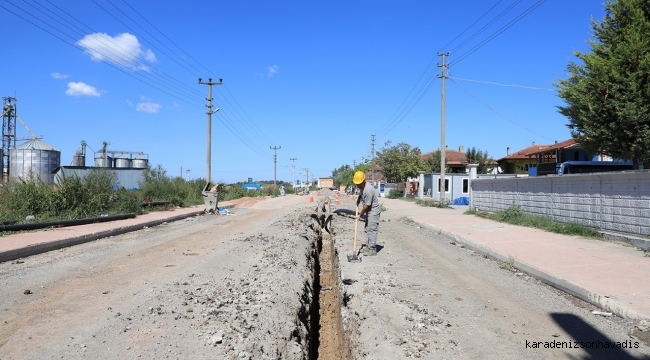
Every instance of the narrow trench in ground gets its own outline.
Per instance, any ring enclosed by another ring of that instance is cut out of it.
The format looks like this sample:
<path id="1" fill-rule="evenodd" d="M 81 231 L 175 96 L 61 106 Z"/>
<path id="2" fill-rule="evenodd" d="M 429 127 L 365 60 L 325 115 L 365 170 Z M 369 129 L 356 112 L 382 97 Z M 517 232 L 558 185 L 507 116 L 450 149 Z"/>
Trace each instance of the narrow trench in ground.
<path id="1" fill-rule="evenodd" d="M 343 331 L 341 309 L 343 298 L 340 287 L 340 271 L 335 249 L 333 236 L 327 232 L 322 232 L 317 228 L 314 232 L 315 247 L 314 262 L 314 293 L 312 297 L 310 359 L 315 360 L 350 359 L 350 350 L 348 340 Z"/>

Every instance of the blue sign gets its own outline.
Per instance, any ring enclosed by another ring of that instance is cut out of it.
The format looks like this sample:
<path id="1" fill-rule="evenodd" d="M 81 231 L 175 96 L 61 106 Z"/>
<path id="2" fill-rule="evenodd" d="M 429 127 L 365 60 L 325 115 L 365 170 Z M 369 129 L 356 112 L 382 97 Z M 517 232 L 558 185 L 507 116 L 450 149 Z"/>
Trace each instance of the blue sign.
<path id="1" fill-rule="evenodd" d="M 249 184 L 250 183 L 254 180 L 253 179 L 249 177 L 248 180 Z"/>
<path id="2" fill-rule="evenodd" d="M 300 180 L 296 180 L 296 185 L 300 185 Z"/>

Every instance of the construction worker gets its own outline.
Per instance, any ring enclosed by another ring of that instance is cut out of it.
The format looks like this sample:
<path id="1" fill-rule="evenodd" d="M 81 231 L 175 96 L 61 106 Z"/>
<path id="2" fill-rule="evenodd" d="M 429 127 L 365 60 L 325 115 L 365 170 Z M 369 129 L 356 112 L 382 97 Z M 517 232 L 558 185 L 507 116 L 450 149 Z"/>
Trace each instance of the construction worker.
<path id="1" fill-rule="evenodd" d="M 376 246 L 381 210 L 378 200 L 377 193 L 373 186 L 367 186 L 364 172 L 360 171 L 356 171 L 353 177 L 353 180 L 360 192 L 357 202 L 357 208 L 362 202 L 363 206 L 355 219 L 355 222 L 359 220 L 363 214 L 366 214 L 365 229 L 367 236 L 367 243 L 365 247 L 362 245 L 361 252 L 367 256 L 373 256 L 377 254 Z"/>

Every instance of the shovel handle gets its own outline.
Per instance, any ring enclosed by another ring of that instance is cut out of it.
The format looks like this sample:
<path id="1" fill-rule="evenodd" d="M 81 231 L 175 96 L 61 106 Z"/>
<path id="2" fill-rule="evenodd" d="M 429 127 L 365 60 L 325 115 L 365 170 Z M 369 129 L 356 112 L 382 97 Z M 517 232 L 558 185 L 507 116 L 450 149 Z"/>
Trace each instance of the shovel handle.
<path id="1" fill-rule="evenodd" d="M 353 254 L 356 255 L 356 245 L 357 237 L 358 221 L 357 217 L 358 215 L 358 206 L 356 206 L 355 211 L 355 216 L 354 223 L 355 221 L 354 231 Z"/>

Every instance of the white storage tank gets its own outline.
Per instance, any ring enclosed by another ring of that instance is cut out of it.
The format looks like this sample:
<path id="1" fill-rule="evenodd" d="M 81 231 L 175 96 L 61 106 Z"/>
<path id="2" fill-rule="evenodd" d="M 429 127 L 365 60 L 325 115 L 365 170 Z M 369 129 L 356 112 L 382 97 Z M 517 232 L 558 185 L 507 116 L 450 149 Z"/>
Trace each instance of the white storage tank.
<path id="1" fill-rule="evenodd" d="M 148 167 L 148 160 L 147 158 L 142 156 L 135 157 L 137 158 L 132 159 L 132 166 L 133 168 L 144 169 Z"/>
<path id="2" fill-rule="evenodd" d="M 120 155 L 114 159 L 115 167 L 116 168 L 131 168 L 132 164 L 132 160 L 124 155 Z"/>
<path id="3" fill-rule="evenodd" d="M 95 155 L 95 167 L 107 167 L 109 168 L 113 167 L 113 158 L 107 155 L 105 157 L 104 153 L 99 155 Z"/>
<path id="4" fill-rule="evenodd" d="M 60 166 L 60 151 L 57 150 L 38 139 L 33 139 L 14 148 L 9 150 L 9 177 L 15 179 L 29 180 L 32 175 L 37 176 L 44 182 L 48 184 L 53 184 L 53 171 Z"/>

